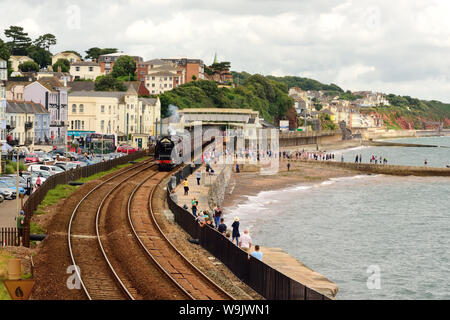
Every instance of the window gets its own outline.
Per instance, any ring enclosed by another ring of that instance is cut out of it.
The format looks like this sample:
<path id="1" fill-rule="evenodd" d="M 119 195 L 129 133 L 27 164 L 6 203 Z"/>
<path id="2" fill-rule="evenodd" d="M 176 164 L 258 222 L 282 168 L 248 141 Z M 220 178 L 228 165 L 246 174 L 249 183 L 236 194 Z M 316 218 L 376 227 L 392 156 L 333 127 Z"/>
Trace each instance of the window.
<path id="1" fill-rule="evenodd" d="M 72 119 L 71 124 L 71 130 L 74 130 L 74 122 Z"/>
<path id="2" fill-rule="evenodd" d="M 152 80 L 155 80 L 155 77 L 153 75 Z"/>
<path id="3" fill-rule="evenodd" d="M 155 87 L 155 83 L 152 83 L 152 87 Z"/>
<path id="4" fill-rule="evenodd" d="M 82 104 L 80 104 L 79 108 L 79 112 L 82 113 L 84 113 L 84 105 Z"/>
<path id="5" fill-rule="evenodd" d="M 164 77 L 164 81 L 167 81 L 167 77 Z"/>
<path id="6" fill-rule="evenodd" d="M 103 120 L 101 120 L 101 129 L 102 133 L 104 129 L 104 125 L 105 121 Z"/>
<path id="7" fill-rule="evenodd" d="M 167 84 L 164 84 L 164 88 L 167 88 Z"/>
<path id="8" fill-rule="evenodd" d="M 169 87 L 172 88 L 172 84 L 169 84 Z"/>
<path id="9" fill-rule="evenodd" d="M 172 77 L 169 77 L 169 80 L 172 81 Z"/>
<path id="10" fill-rule="evenodd" d="M 105 111 L 105 107 L 103 104 L 101 107 L 101 113 L 103 114 Z"/>
<path id="11" fill-rule="evenodd" d="M 93 72 L 93 67 L 89 67 L 89 71 L 92 72 Z"/>
<path id="12" fill-rule="evenodd" d="M 76 108 L 77 108 L 76 104 L 73 104 L 72 107 L 72 113 L 76 113 Z"/>
<path id="13" fill-rule="evenodd" d="M 111 114 L 111 106 L 109 106 L 109 114 Z"/>
<path id="14" fill-rule="evenodd" d="M 79 72 L 80 71 L 80 67 L 76 67 L 76 71 Z"/>
<path id="15" fill-rule="evenodd" d="M 84 130 L 84 121 L 81 121 L 81 129 Z"/>

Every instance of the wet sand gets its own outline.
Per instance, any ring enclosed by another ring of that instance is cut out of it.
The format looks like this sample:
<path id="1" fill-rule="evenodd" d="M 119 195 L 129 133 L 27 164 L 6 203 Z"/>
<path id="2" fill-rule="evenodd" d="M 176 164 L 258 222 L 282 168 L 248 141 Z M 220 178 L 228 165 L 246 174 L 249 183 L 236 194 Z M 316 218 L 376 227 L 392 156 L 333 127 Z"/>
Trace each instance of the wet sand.
<path id="1" fill-rule="evenodd" d="M 225 198 L 222 207 L 227 208 L 235 206 L 241 202 L 246 200 L 248 196 L 252 196 L 256 195 L 262 191 L 269 191 L 282 189 L 297 185 L 315 183 L 338 177 L 354 176 L 358 173 L 353 170 L 349 170 L 340 168 L 326 167 L 320 167 L 316 164 L 312 163 L 303 163 L 291 162 L 291 167 L 289 173 L 287 170 L 287 161 L 280 161 L 280 171 L 275 175 L 260 175 L 259 173 L 249 172 L 233 173 L 231 177 L 229 185 L 226 191 Z"/>

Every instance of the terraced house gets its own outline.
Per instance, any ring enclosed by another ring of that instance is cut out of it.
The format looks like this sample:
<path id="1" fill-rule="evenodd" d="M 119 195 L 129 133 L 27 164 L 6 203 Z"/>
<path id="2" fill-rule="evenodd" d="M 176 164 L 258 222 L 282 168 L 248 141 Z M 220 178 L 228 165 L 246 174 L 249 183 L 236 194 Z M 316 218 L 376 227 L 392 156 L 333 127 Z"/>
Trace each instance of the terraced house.
<path id="1" fill-rule="evenodd" d="M 70 107 L 68 116 L 69 124 L 69 136 L 73 136 L 77 139 L 82 138 L 90 133 L 109 134 L 114 134 L 116 137 L 116 141 L 127 141 L 132 139 L 133 135 L 153 135 L 155 131 L 155 122 L 160 119 L 161 108 L 159 99 L 139 98 L 136 89 L 131 84 L 126 92 L 73 91 L 69 95 L 68 103 Z"/>
<path id="2" fill-rule="evenodd" d="M 26 86 L 24 90 L 24 100 L 42 104 L 49 113 L 50 115 L 50 137 L 53 141 L 53 143 L 60 144 L 64 144 L 67 133 L 68 117 L 68 87 L 64 85 L 54 77 L 50 78 L 43 78 Z"/>
<path id="3" fill-rule="evenodd" d="M 4 142 L 6 138 L 6 89 L 4 83 L 7 80 L 8 76 L 7 65 L 7 61 L 4 60 L 0 58 L 0 142 Z"/>
<path id="4" fill-rule="evenodd" d="M 41 104 L 30 102 L 26 102 L 6 101 L 6 125 L 8 126 L 12 140 L 16 140 L 15 144 L 29 146 L 33 147 L 35 142 L 36 134 L 40 137 L 48 135 L 49 126 L 44 124 L 46 122 L 48 125 L 49 114 Z"/>

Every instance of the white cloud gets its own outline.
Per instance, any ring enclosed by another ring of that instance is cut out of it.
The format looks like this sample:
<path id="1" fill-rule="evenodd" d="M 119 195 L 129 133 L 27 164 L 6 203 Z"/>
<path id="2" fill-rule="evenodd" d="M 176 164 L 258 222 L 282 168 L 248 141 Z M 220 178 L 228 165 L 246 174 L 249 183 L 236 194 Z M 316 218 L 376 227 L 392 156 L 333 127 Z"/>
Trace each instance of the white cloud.
<path id="1" fill-rule="evenodd" d="M 265 74 L 308 76 L 327 83 L 335 83 L 346 89 L 371 89 L 426 98 L 435 98 L 450 101 L 450 21 L 448 17 L 450 2 L 443 0 L 378 0 L 317 0 L 313 1 L 279 0 L 231 0 L 225 1 L 203 0 L 117 0 L 113 2 L 104 0 L 78 0 L 75 4 L 80 10 L 80 28 L 69 28 L 66 10 L 75 3 L 68 0 L 45 0 L 38 3 L 33 0 L 0 0 L 2 13 L 0 24 L 2 30 L 11 25 L 22 25 L 33 38 L 48 32 L 56 35 L 59 44 L 52 51 L 75 50 L 82 53 L 90 47 L 115 47 L 131 54 L 141 55 L 145 59 L 175 56 L 186 56 L 203 59 L 207 63 L 211 63 L 216 51 L 222 60 L 230 61 L 234 70 Z"/>

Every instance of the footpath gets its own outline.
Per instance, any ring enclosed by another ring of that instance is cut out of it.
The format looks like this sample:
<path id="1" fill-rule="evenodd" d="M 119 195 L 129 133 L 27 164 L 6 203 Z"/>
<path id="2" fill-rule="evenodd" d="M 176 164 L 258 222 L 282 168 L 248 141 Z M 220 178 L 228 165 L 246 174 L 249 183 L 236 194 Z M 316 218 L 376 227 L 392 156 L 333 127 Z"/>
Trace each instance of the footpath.
<path id="1" fill-rule="evenodd" d="M 223 188 L 223 194 L 225 193 L 226 183 L 227 170 L 231 171 L 231 167 L 220 164 L 212 164 L 211 166 L 215 171 L 214 175 L 209 175 L 206 171 L 206 166 L 204 165 L 191 175 L 187 177 L 188 181 L 189 191 L 188 195 L 184 195 L 184 187 L 182 183 L 175 188 L 177 205 L 183 206 L 185 203 L 191 213 L 191 202 L 195 197 L 198 201 L 198 212 L 205 210 L 212 211 L 214 201 L 221 206 L 220 196 L 222 190 L 218 191 L 213 189 L 219 188 Z M 315 272 L 293 257 L 279 248 L 260 247 L 263 254 L 263 260 L 265 263 L 289 277 L 318 292 L 334 299 L 338 291 L 338 286 L 319 273 Z M 196 179 L 198 171 L 201 171 L 202 175 L 199 186 Z M 228 230 L 231 231 L 229 226 Z"/>

